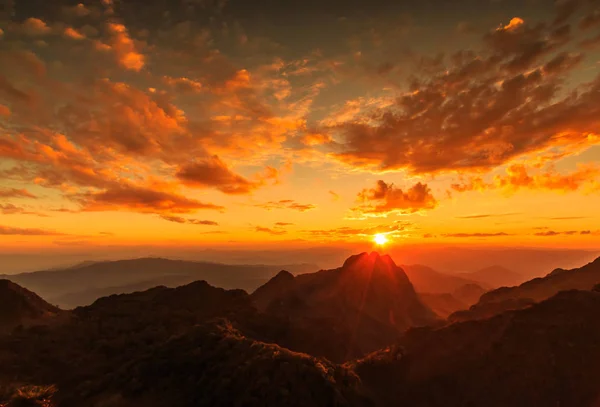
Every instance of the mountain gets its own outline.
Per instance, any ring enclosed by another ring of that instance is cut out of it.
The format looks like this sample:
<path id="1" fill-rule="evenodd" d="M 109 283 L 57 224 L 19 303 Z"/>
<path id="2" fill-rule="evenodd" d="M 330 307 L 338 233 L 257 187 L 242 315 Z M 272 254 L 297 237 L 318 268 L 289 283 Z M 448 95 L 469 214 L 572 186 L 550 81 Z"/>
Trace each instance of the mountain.
<path id="1" fill-rule="evenodd" d="M 504 311 L 524 308 L 532 304 L 547 299 L 561 291 L 572 290 L 589 290 L 600 283 L 600 257 L 594 261 L 582 267 L 569 270 L 555 270 L 545 277 L 533 279 L 515 287 L 504 287 L 488 292 L 481 296 L 480 300 L 467 311 L 461 312 L 451 318 L 455 321 L 486 318 Z"/>
<path id="2" fill-rule="evenodd" d="M 414 245 L 408 246 L 402 245 L 390 253 L 394 258 L 401 259 L 402 264 L 426 264 L 436 270 L 446 273 L 456 275 L 460 273 L 475 272 L 491 265 L 499 265 L 524 277 L 519 283 L 530 279 L 544 276 L 548 271 L 559 267 L 567 269 L 577 267 L 590 261 L 600 256 L 600 252 L 595 250 L 545 249 L 521 248 L 503 248 L 431 247 L 427 245 Z"/>
<path id="3" fill-rule="evenodd" d="M 320 405 L 357 406 L 362 397 L 358 392 L 359 379 L 348 369 L 325 360 L 288 350 L 259 339 L 277 330 L 277 326 L 269 328 L 270 320 L 260 315 L 252 305 L 250 297 L 242 290 L 224 290 L 201 281 L 177 288 L 157 287 L 147 291 L 101 298 L 90 306 L 77 308 L 65 324 L 36 330 L 24 330 L 0 339 L 0 387 L 17 383 L 55 384 L 59 389 L 54 400 L 60 406 L 100 405 L 205 406 L 224 405 L 305 406 Z"/>
<path id="4" fill-rule="evenodd" d="M 341 268 L 294 276 L 281 273 L 251 295 L 257 306 L 269 315 L 281 319 L 281 325 L 287 330 L 281 345 L 338 361 L 362 355 L 394 341 L 403 332 L 411 327 L 431 324 L 436 322 L 435 314 L 422 303 L 404 271 L 394 263 L 391 257 L 372 252 L 355 255 L 347 259 Z"/>
<path id="5" fill-rule="evenodd" d="M 481 283 L 469 278 L 441 273 L 429 267 L 422 265 L 402 265 L 401 268 L 403 269 L 413 285 L 416 291 L 420 293 L 451 293 L 459 288 L 469 284 L 476 284 L 481 285 L 485 288 Z"/>
<path id="6" fill-rule="evenodd" d="M 445 325 L 412 328 L 400 335 L 394 322 L 407 319 L 391 318 L 383 325 L 383 315 L 424 306 L 406 304 L 417 296 L 402 270 L 387 256 L 365 253 L 349 258 L 341 268 L 297 276 L 279 273 L 260 295 L 275 297 L 262 313 L 255 306 L 256 298 L 241 290 L 224 290 L 200 281 L 176 288 L 156 287 L 147 291 L 103 297 L 89 306 L 74 309 L 61 324 L 24 328 L 0 337 L 0 405 L 11 405 L 9 400 L 45 400 L 36 404 L 14 404 L 64 407 L 137 406 L 289 406 L 390 407 L 399 405 L 441 407 L 561 406 L 578 407 L 597 407 L 600 397 L 597 379 L 600 375 L 600 325 L 595 322 L 600 312 L 600 284 L 591 291 L 563 291 L 526 309 L 504 312 L 488 319 Z M 385 328 L 397 330 L 392 342 L 365 357 L 340 364 L 311 353 L 299 352 L 298 346 L 319 343 L 327 350 L 344 343 L 387 334 Z M 368 318 L 367 323 L 356 317 L 354 327 L 374 329 L 348 337 L 343 324 L 327 317 L 334 311 L 341 322 L 354 313 L 356 297 Z M 321 306 L 325 319 L 309 313 L 308 305 Z M 289 311 L 287 320 L 279 311 Z"/>
<path id="7" fill-rule="evenodd" d="M 158 285 L 173 287 L 199 280 L 205 280 L 218 287 L 233 289 L 237 288 L 251 291 L 267 281 L 278 271 L 285 267 L 295 273 L 315 270 L 317 266 L 305 265 L 272 266 L 268 265 L 229 265 L 213 263 L 163 259 L 159 258 L 142 258 L 129 260 L 97 262 L 86 262 L 64 269 L 43 271 L 13 275 L 3 277 L 39 294 L 50 301 L 64 308 L 70 308 L 90 304 L 98 298 L 108 295 L 125 293 L 149 288 Z"/>
<path id="8" fill-rule="evenodd" d="M 456 298 L 452 294 L 446 293 L 437 294 L 422 293 L 418 294 L 422 302 L 434 312 L 439 318 L 445 319 L 449 317 L 450 315 L 462 310 L 465 310 L 469 308 L 469 304 L 463 302 Z"/>
<path id="9" fill-rule="evenodd" d="M 565 291 L 527 309 L 504 313 L 489 319 L 455 324 L 439 329 L 428 328 L 409 331 L 397 346 L 377 352 L 354 364 L 354 369 L 371 396 L 376 399 L 377 405 L 383 407 L 402 405 L 438 407 L 496 407 L 513 406 L 517 407 L 542 406 L 597 407 L 600 402 L 600 390 L 597 379 L 600 375 L 600 324 L 595 323 L 600 312 L 600 287 L 593 291 Z"/>
<path id="10" fill-rule="evenodd" d="M 477 271 L 469 273 L 461 273 L 457 276 L 475 281 L 493 288 L 514 286 L 522 283 L 527 278 L 522 275 L 499 265 L 495 265 L 481 269 Z"/>
<path id="11" fill-rule="evenodd" d="M 56 307 L 51 305 L 34 293 L 8 280 L 0 280 L 0 334 L 9 332 L 19 325 L 27 326 L 45 324 L 49 322 L 52 318 L 57 316 L 62 312 Z"/>

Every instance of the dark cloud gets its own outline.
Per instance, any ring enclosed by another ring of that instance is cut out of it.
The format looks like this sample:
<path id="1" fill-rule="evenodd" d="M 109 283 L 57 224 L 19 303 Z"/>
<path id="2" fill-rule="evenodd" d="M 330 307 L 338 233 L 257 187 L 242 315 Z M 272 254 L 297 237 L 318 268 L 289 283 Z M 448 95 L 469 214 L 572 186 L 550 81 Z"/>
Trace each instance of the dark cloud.
<path id="1" fill-rule="evenodd" d="M 352 210 L 367 216 L 374 216 L 385 215 L 396 212 L 399 213 L 413 213 L 421 210 L 434 209 L 437 205 L 437 201 L 433 196 L 430 189 L 426 184 L 418 183 L 405 190 L 398 188 L 379 179 L 374 188 L 364 189 L 358 194 L 358 201 L 361 204 Z"/>
<path id="2" fill-rule="evenodd" d="M 176 175 L 181 181 L 187 185 L 195 187 L 213 187 L 227 194 L 248 194 L 260 186 L 260 184 L 249 180 L 231 171 L 216 155 L 212 157 L 204 160 L 200 160 L 184 166 L 180 168 Z"/>
<path id="3" fill-rule="evenodd" d="M 35 199 L 38 197 L 33 194 L 29 192 L 25 189 L 7 188 L 0 188 L 0 198 L 30 198 Z"/>
<path id="4" fill-rule="evenodd" d="M 115 185 L 103 191 L 83 194 L 77 198 L 80 202 L 84 211 L 94 211 L 125 210 L 146 213 L 159 213 L 163 212 L 172 213 L 190 213 L 199 210 L 223 210 L 223 207 L 209 203 L 205 203 L 179 195 L 173 192 L 136 186 L 128 184 Z"/>
<path id="5" fill-rule="evenodd" d="M 287 231 L 279 229 L 279 230 L 272 229 L 270 228 L 257 226 L 254 230 L 257 232 L 266 233 L 273 235 L 283 235 L 287 233 Z"/>
<path id="6" fill-rule="evenodd" d="M 558 236 L 563 235 L 573 235 L 581 233 L 577 231 L 561 231 L 559 232 L 551 230 L 540 232 L 535 233 L 535 236 L 548 237 Z M 586 233 L 582 233 L 580 234 L 584 234 Z"/>
<path id="7" fill-rule="evenodd" d="M 207 220 L 189 219 L 177 216 L 169 215 L 158 215 L 163 219 L 172 222 L 183 224 L 187 223 L 190 224 L 198 225 L 213 226 L 218 226 L 217 222 Z"/>
<path id="8" fill-rule="evenodd" d="M 11 235 L 34 236 L 59 236 L 65 234 L 55 231 L 42 229 L 30 228 L 24 228 L 5 226 L 0 225 L 0 235 Z"/>

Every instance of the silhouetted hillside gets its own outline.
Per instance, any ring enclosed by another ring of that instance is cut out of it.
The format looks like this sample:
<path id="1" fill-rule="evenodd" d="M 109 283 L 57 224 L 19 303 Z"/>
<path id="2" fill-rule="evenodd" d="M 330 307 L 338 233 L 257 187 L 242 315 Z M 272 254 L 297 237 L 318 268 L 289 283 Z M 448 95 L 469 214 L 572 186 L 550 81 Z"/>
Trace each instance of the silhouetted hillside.
<path id="1" fill-rule="evenodd" d="M 440 329 L 419 329 L 409 332 L 397 347 L 373 354 L 357 364 L 356 371 L 380 406 L 396 406 L 400 403 L 410 406 L 450 407 L 469 406 L 501 407 L 510 406 L 521 407 L 540 406 L 596 407 L 600 399 L 600 390 L 597 379 L 600 375 L 600 325 L 595 322 L 600 311 L 600 292 L 586 291 L 566 291 L 524 310 L 504 313 L 490 319 L 456 324 Z"/>
<path id="2" fill-rule="evenodd" d="M 436 322 L 435 314 L 421 302 L 404 271 L 388 256 L 381 256 L 374 252 L 349 257 L 341 268 L 299 275 L 294 278 L 280 275 L 256 291 L 251 298 L 269 314 L 281 319 L 281 324 L 286 327 L 287 333 L 281 343 L 285 346 L 339 361 L 364 354 L 392 342 L 409 327 L 426 325 Z"/>
<path id="3" fill-rule="evenodd" d="M 522 283 L 527 278 L 520 274 L 501 266 L 496 265 L 496 266 L 487 267 L 477 271 L 469 273 L 462 273 L 458 276 L 475 281 L 479 283 L 493 288 L 514 286 Z"/>
<path id="4" fill-rule="evenodd" d="M 19 325 L 27 326 L 45 324 L 49 322 L 51 318 L 58 316 L 62 312 L 56 307 L 51 305 L 34 293 L 8 280 L 0 280 L 0 334 L 9 332 Z"/>
<path id="5" fill-rule="evenodd" d="M 230 289 L 241 289 L 252 291 L 267 281 L 281 269 L 285 268 L 295 273 L 315 270 L 317 266 L 305 265 L 273 266 L 267 265 L 229 265 L 214 263 L 174 260 L 155 258 L 143 258 L 139 259 L 101 262 L 86 262 L 64 269 L 43 271 L 7 276 L 4 277 L 33 291 L 64 308 L 72 308 L 77 306 L 88 305 L 102 296 L 131 292 L 150 288 L 157 285 L 173 287 L 199 280 L 205 280 L 215 286 Z"/>
<path id="6" fill-rule="evenodd" d="M 544 277 L 528 281 L 516 287 L 504 287 L 489 292 L 482 295 L 479 302 L 471 307 L 469 311 L 460 313 L 451 318 L 456 321 L 461 320 L 486 318 L 504 311 L 523 308 L 537 302 L 547 299 L 561 291 L 572 290 L 589 290 L 600 283 L 600 257 L 598 259 L 580 268 L 569 270 L 556 270 Z"/>

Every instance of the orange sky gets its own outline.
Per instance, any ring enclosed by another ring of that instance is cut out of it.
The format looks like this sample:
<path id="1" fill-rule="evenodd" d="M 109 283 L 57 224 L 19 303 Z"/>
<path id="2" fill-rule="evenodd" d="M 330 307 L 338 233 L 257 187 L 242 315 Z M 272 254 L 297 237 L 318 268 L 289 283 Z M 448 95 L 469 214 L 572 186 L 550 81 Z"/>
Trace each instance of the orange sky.
<path id="1" fill-rule="evenodd" d="M 262 0 L 249 9 L 240 1 L 177 1 L 161 7 L 122 0 L 105 0 L 76 3 L 65 1 L 9 4 L 0 15 L 0 249 L 22 248 L 156 244 L 225 246 L 259 244 L 276 247 L 370 241 L 375 233 L 385 233 L 393 244 L 457 244 L 596 248 L 600 246 L 600 78 L 600 9 L 595 1 L 483 2 L 433 1 L 411 6 L 376 0 L 368 8 L 357 1 L 308 2 L 284 8 Z"/>

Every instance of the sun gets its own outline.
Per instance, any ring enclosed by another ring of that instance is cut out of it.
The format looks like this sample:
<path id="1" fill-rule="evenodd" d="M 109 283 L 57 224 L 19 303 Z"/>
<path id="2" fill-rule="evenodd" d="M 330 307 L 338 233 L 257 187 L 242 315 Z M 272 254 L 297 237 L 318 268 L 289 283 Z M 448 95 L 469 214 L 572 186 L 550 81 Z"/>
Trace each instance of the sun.
<path id="1" fill-rule="evenodd" d="M 373 239 L 376 244 L 381 246 L 387 243 L 388 241 L 387 237 L 383 234 L 375 234 L 373 238 Z"/>

